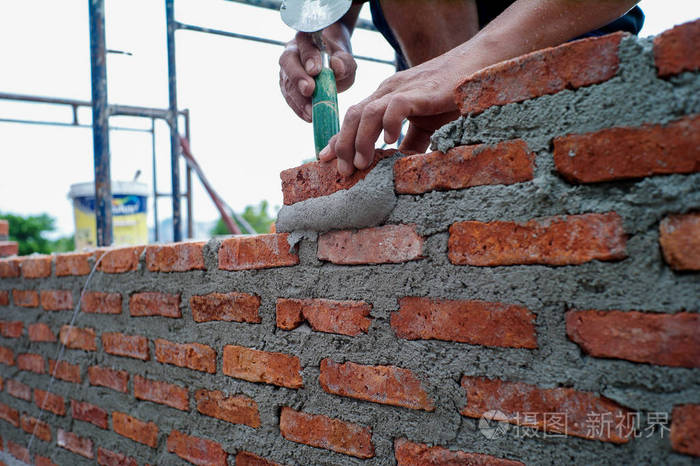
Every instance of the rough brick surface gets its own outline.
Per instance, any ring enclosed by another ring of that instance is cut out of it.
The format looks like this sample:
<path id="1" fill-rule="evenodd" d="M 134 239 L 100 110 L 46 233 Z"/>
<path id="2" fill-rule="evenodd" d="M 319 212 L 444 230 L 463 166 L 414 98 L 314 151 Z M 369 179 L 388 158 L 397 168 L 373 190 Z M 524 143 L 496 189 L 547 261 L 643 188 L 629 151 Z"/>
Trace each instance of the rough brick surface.
<path id="1" fill-rule="evenodd" d="M 167 448 L 169 452 L 174 453 L 178 456 L 195 465 L 210 466 L 227 466 L 227 454 L 220 444 L 209 440 L 184 434 L 174 429 L 167 438 Z"/>
<path id="2" fill-rule="evenodd" d="M 587 353 L 596 357 L 617 358 L 638 362 L 681 367 L 700 368 L 700 314 L 692 313 L 663 314 L 636 312 L 583 310 L 585 311 L 569 311 L 566 316 L 567 335 Z"/>
<path id="3" fill-rule="evenodd" d="M 446 448 L 435 446 L 433 447 L 423 444 L 411 442 L 405 439 L 397 439 L 394 443 L 394 448 L 395 456 L 398 466 L 422 466 L 426 465 L 437 466 L 456 466 L 460 465 L 471 466 L 523 466 L 521 462 L 504 459 L 484 454 L 460 451 L 454 451 Z"/>
<path id="4" fill-rule="evenodd" d="M 647 125 L 631 128 L 610 128 L 591 133 L 568 135 L 554 139 L 554 159 L 556 167 L 560 174 L 569 181 L 579 183 L 590 183 L 677 173 L 690 173 L 700 171 L 700 115 L 684 118 L 665 125 Z"/>
<path id="5" fill-rule="evenodd" d="M 233 271 L 270 268 L 295 265 L 299 263 L 298 254 L 290 252 L 290 247 L 287 241 L 288 234 L 282 233 L 280 234 L 269 234 L 249 236 L 242 236 L 226 239 L 220 245 L 218 258 L 219 269 Z"/>
<path id="6" fill-rule="evenodd" d="M 125 371 L 121 371 L 98 366 L 90 366 L 88 369 L 88 376 L 90 385 L 109 388 L 123 393 L 127 393 L 129 374 Z"/>
<path id="7" fill-rule="evenodd" d="M 19 338 L 22 336 L 24 324 L 22 321 L 0 321 L 0 335 L 5 338 Z"/>
<path id="8" fill-rule="evenodd" d="M 204 242 L 185 242 L 181 243 L 164 245 L 154 245 L 146 247 L 146 264 L 149 271 L 156 272 L 182 272 L 192 270 L 205 270 L 203 251 Z"/>
<path id="9" fill-rule="evenodd" d="M 101 466 L 139 466 L 136 460 L 123 454 L 104 449 L 105 448 L 98 447 L 97 452 L 97 463 Z"/>
<path id="10" fill-rule="evenodd" d="M 696 456 L 700 456 L 700 404 L 687 404 L 687 405 L 674 406 L 671 417 L 671 427 L 670 440 L 672 448 L 676 451 L 686 454 Z"/>
<path id="11" fill-rule="evenodd" d="M 369 228 L 354 231 L 345 230 L 326 233 L 319 236 L 317 253 L 318 259 L 338 264 L 350 265 L 355 264 L 367 264 L 400 263 L 422 258 L 423 248 L 423 238 L 417 233 L 415 225 L 387 225 L 379 227 Z"/>
<path id="12" fill-rule="evenodd" d="M 0 241 L 0 257 L 16 256 L 19 252 L 19 246 L 17 242 L 13 241 Z"/>
<path id="13" fill-rule="evenodd" d="M 24 353 L 17 355 L 16 362 L 17 368 L 24 371 L 28 371 L 36 373 L 41 374 L 45 373 L 45 361 L 42 355 L 34 353 Z"/>
<path id="14" fill-rule="evenodd" d="M 52 436 L 50 427 L 47 423 L 22 413 L 20 420 L 20 427 L 26 432 L 45 442 L 51 442 Z"/>
<path id="15" fill-rule="evenodd" d="M 0 290 L 0 306 L 8 306 L 10 302 L 9 294 L 9 290 Z"/>
<path id="16" fill-rule="evenodd" d="M 284 204 L 289 205 L 308 199 L 329 195 L 338 191 L 348 189 L 364 178 L 374 167 L 382 159 L 393 156 L 396 152 L 395 150 L 375 150 L 375 155 L 373 163 L 367 169 L 355 171 L 350 177 L 343 177 L 338 174 L 336 167 L 332 164 L 323 164 L 317 161 L 308 163 L 301 166 L 281 171 L 282 188 Z"/>
<path id="17" fill-rule="evenodd" d="M 696 46 L 700 41 L 700 21 L 697 20 L 674 27 L 655 37 L 654 42 L 654 50 L 655 62 L 659 76 L 666 77 L 686 71 L 696 71 L 700 69 L 700 49 Z"/>
<path id="18" fill-rule="evenodd" d="M 21 266 L 22 276 L 29 279 L 38 278 L 45 278 L 51 276 L 51 266 L 52 260 L 51 256 L 29 256 L 22 259 Z"/>
<path id="19" fill-rule="evenodd" d="M 4 220 L 0 220 L 0 237 L 5 237 L 9 236 L 9 222 L 10 221 L 2 219 Z"/>
<path id="20" fill-rule="evenodd" d="M 631 434 L 633 426 L 628 415 L 629 411 L 612 401 L 593 393 L 577 391 L 570 388 L 559 388 L 545 389 L 529 384 L 477 377 L 463 376 L 461 384 L 466 391 L 467 403 L 461 411 L 462 415 L 474 418 L 480 418 L 490 411 L 494 412 L 493 420 L 535 428 L 543 431 L 617 443 L 627 443 Z M 608 429 L 604 428 L 598 429 L 590 423 L 590 418 L 610 418 L 613 425 Z"/>
<path id="21" fill-rule="evenodd" d="M 16 380 L 12 379 L 6 379 L 6 390 L 8 394 L 16 398 L 28 401 L 32 401 L 32 387 Z"/>
<path id="22" fill-rule="evenodd" d="M 351 362 L 340 364 L 328 359 L 323 359 L 321 363 L 319 381 L 321 386 L 326 392 L 338 395 L 350 397 L 372 402 L 428 411 L 433 411 L 435 406 L 416 375 L 410 370 L 393 366 L 372 366 L 362 365 Z"/>
<path id="23" fill-rule="evenodd" d="M 84 292 L 81 302 L 81 310 L 86 313 L 107 314 L 120 314 L 122 311 L 122 297 L 120 293 L 110 293 L 94 291 Z"/>
<path id="24" fill-rule="evenodd" d="M 236 466 L 281 466 L 279 464 L 254 454 L 250 452 L 244 451 L 239 451 L 235 458 L 235 462 Z"/>
<path id="25" fill-rule="evenodd" d="M 278 299 L 276 306 L 276 317 L 277 327 L 287 330 L 295 329 L 305 321 L 316 331 L 354 336 L 367 332 L 373 320 L 369 317 L 372 306 L 364 301 L 342 301 L 323 299 Z"/>
<path id="26" fill-rule="evenodd" d="M 258 428 L 261 424 L 258 406 L 255 400 L 243 395 L 226 396 L 223 392 L 201 389 L 196 391 L 195 398 L 197 410 L 202 414 L 236 424 L 242 424 L 247 425 L 253 428 Z"/>
<path id="27" fill-rule="evenodd" d="M 75 349 L 79 349 L 87 351 L 94 351 L 97 349 L 96 342 L 96 335 L 94 329 L 88 328 L 80 328 L 68 325 L 65 325 L 61 327 L 59 334 L 59 341 L 67 347 L 65 348 Z"/>
<path id="28" fill-rule="evenodd" d="M 81 401 L 71 400 L 71 414 L 74 419 L 90 423 L 102 429 L 108 429 L 108 413 L 99 407 L 90 403 Z"/>
<path id="29" fill-rule="evenodd" d="M 661 221 L 659 231 L 659 240 L 665 261 L 675 270 L 684 271 L 700 271 L 700 212 L 695 212 L 684 215 L 673 215 L 665 218 Z"/>
<path id="30" fill-rule="evenodd" d="M 434 339 L 482 345 L 521 348 L 537 348 L 537 340 L 535 328 L 535 315 L 524 306 L 478 301 L 465 301 L 412 297 L 406 297 L 399 300 L 399 311 L 391 315 L 391 325 L 398 337 L 411 340 L 422 339 Z"/>
<path id="31" fill-rule="evenodd" d="M 136 399 L 144 400 L 169 406 L 180 410 L 189 411 L 189 396 L 187 388 L 182 387 L 165 382 L 147 379 L 138 375 L 134 375 L 134 395 Z"/>
<path id="32" fill-rule="evenodd" d="M 552 48 L 547 48 L 490 66 L 472 75 L 459 85 L 455 92 L 456 102 L 462 114 L 478 114 L 492 106 L 518 102 L 544 95 L 553 94 L 566 89 L 577 88 L 606 81 L 616 75 L 619 65 L 618 48 L 624 33 L 616 33 L 605 36 L 574 41 Z"/>
<path id="33" fill-rule="evenodd" d="M 34 401 L 37 407 L 43 410 L 51 412 L 57 415 L 64 416 L 66 413 L 65 401 L 63 397 L 50 392 L 35 388 L 34 391 Z"/>
<path id="34" fill-rule="evenodd" d="M 5 365 L 12 366 L 15 364 L 14 357 L 14 351 L 10 348 L 5 347 L 0 345 L 0 363 Z"/>
<path id="35" fill-rule="evenodd" d="M 397 192 L 403 194 L 419 194 L 435 190 L 451 190 L 483 185 L 510 184 L 527 181 L 533 179 L 535 154 L 527 149 L 527 144 L 522 140 L 505 141 L 492 146 L 484 145 L 462 146 L 451 149 L 446 154 L 435 152 L 404 157 L 398 160 L 394 166 L 395 187 Z"/>
<path id="36" fill-rule="evenodd" d="M 7 450 L 9 454 L 18 459 L 28 464 L 32 464 L 31 456 L 28 449 L 12 441 L 8 440 L 7 443 Z"/>
<path id="37" fill-rule="evenodd" d="M 603 214 L 587 214 L 537 219 L 522 223 L 497 221 L 486 223 L 476 221 L 456 222 L 449 228 L 448 254 L 450 261 L 457 265 L 491 266 L 525 264 L 568 265 L 580 264 L 594 260 L 610 261 L 626 258 L 626 236 L 623 229 L 622 220 L 615 212 Z"/>
<path id="38" fill-rule="evenodd" d="M 112 428 L 116 433 L 139 443 L 144 444 L 153 448 L 157 447 L 158 428 L 156 424 L 152 422 L 146 422 L 120 412 L 114 411 L 112 414 Z"/>
<path id="39" fill-rule="evenodd" d="M 195 322 L 223 321 L 236 322 L 261 323 L 261 318 L 259 312 L 260 302 L 261 300 L 259 296 L 243 293 L 235 292 L 229 293 L 212 293 L 201 296 L 192 296 L 190 299 L 190 306 L 193 318 Z"/>
<path id="40" fill-rule="evenodd" d="M 13 258 L 9 259 L 5 258 L 6 259 L 0 258 L 0 278 L 15 278 L 20 276 L 20 259 Z"/>
<path id="41" fill-rule="evenodd" d="M 19 411 L 3 403 L 0 403 L 0 419 L 1 419 L 11 424 L 16 427 L 19 427 Z"/>
<path id="42" fill-rule="evenodd" d="M 35 455 L 35 466 L 58 466 L 57 464 L 53 462 L 50 458 L 39 455 Z"/>
<path id="43" fill-rule="evenodd" d="M 55 257 L 55 272 L 56 276 L 78 276 L 89 275 L 91 268 L 88 260 L 95 254 L 91 253 L 68 253 L 64 254 L 57 254 Z"/>
<path id="44" fill-rule="evenodd" d="M 282 353 L 262 351 L 239 346 L 225 345 L 223 351 L 223 373 L 229 376 L 253 382 L 261 382 L 294 389 L 301 388 L 303 384 L 300 361 L 297 356 Z"/>
<path id="45" fill-rule="evenodd" d="M 100 251 L 101 255 L 98 270 L 107 273 L 123 273 L 137 270 L 140 256 L 144 250 L 144 246 L 136 246 L 123 248 L 102 250 Z"/>
<path id="46" fill-rule="evenodd" d="M 106 332 L 102 334 L 102 343 L 104 351 L 109 354 L 139 359 L 145 361 L 149 360 L 150 356 L 147 338 L 139 335 L 128 335 L 116 332 Z"/>
<path id="47" fill-rule="evenodd" d="M 53 342 L 57 341 L 56 336 L 51 329 L 47 324 L 42 322 L 34 323 L 28 326 L 28 336 L 31 342 Z"/>
<path id="48" fill-rule="evenodd" d="M 180 308 L 180 294 L 171 294 L 156 292 L 144 292 L 131 295 L 129 299 L 129 308 L 131 316 L 160 316 L 172 318 L 179 318 L 182 316 Z"/>
<path id="49" fill-rule="evenodd" d="M 58 362 L 52 359 L 49 359 L 49 374 L 57 379 L 78 384 L 81 382 L 81 369 L 79 364 L 72 364 L 62 360 Z"/>
<path id="50" fill-rule="evenodd" d="M 42 290 L 40 293 L 40 302 L 43 309 L 47 311 L 73 310 L 73 300 L 72 291 L 68 290 Z"/>
<path id="51" fill-rule="evenodd" d="M 79 436 L 71 432 L 65 431 L 62 429 L 58 429 L 57 434 L 57 444 L 59 447 L 64 448 L 74 453 L 90 459 L 94 458 L 94 449 L 92 440 L 88 438 Z"/>
<path id="52" fill-rule="evenodd" d="M 25 307 L 37 307 L 39 304 L 39 295 L 37 291 L 31 290 L 23 290 L 13 289 L 12 292 L 13 301 L 16 306 Z"/>
<path id="53" fill-rule="evenodd" d="M 374 457 L 374 446 L 371 440 L 371 428 L 319 415 L 313 415 L 294 410 L 288 407 L 282 407 L 280 421 L 280 431 L 284 438 L 291 441 L 329 450 L 365 459 Z"/>
<path id="54" fill-rule="evenodd" d="M 216 373 L 216 352 L 211 347 L 197 343 L 188 343 L 184 344 L 171 342 L 163 339 L 155 339 L 155 346 L 156 360 L 159 362 L 204 372 L 212 373 Z"/>

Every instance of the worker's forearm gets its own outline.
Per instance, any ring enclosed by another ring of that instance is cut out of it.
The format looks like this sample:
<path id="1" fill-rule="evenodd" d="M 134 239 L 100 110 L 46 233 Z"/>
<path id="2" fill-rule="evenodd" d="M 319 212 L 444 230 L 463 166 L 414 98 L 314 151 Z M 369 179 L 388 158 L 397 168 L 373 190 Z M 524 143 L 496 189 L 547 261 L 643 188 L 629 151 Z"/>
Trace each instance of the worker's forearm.
<path id="1" fill-rule="evenodd" d="M 348 34 L 352 35 L 359 16 L 362 4 L 353 4 L 348 11 L 339 21 L 347 30 Z"/>

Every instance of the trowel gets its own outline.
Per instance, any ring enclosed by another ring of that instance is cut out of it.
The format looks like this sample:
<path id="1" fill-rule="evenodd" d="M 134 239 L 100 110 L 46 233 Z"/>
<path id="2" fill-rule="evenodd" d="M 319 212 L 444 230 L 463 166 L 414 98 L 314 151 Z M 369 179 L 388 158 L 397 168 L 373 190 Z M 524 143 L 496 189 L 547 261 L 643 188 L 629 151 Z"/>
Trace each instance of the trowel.
<path id="1" fill-rule="evenodd" d="M 334 74 L 330 67 L 329 56 L 322 37 L 322 30 L 343 17 L 350 8 L 353 0 L 283 0 L 280 9 L 282 20 L 289 26 L 299 31 L 311 33 L 313 42 L 320 49 L 322 60 L 322 69 L 315 79 L 315 89 L 312 96 L 312 117 L 316 157 L 322 149 L 326 147 L 331 137 L 339 132 L 339 119 L 336 82 Z"/>

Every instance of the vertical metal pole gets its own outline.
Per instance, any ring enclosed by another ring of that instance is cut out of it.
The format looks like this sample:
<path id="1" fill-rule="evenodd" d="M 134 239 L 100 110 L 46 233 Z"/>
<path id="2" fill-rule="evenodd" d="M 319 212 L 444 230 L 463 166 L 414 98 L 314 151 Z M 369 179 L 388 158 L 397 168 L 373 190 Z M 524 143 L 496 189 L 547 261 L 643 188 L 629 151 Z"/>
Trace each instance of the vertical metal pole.
<path id="1" fill-rule="evenodd" d="M 104 0 L 89 0 L 89 6 L 92 106 L 92 116 L 94 160 L 96 205 L 95 204 L 97 242 L 97 246 L 110 246 L 113 240 L 111 203 L 112 205 L 108 122 L 109 112 L 107 94 L 106 69 L 106 50 L 104 4 Z"/>
<path id="2" fill-rule="evenodd" d="M 182 241 L 180 198 L 180 172 L 179 167 L 180 147 L 178 127 L 177 87 L 176 72 L 175 39 L 175 34 L 176 26 L 174 14 L 174 0 L 165 0 L 166 12 L 167 36 L 168 72 L 169 106 L 169 116 L 168 121 L 170 128 L 171 160 L 172 188 L 171 192 L 172 198 L 173 241 Z"/>
<path id="3" fill-rule="evenodd" d="M 187 228 L 188 232 L 187 234 L 188 238 L 193 238 L 193 213 L 192 190 L 192 169 L 188 164 L 186 167 L 187 201 Z M 185 126 L 185 132 L 186 138 L 191 148 L 190 120 L 189 109 L 184 110 Z"/>
<path id="4" fill-rule="evenodd" d="M 151 117 L 151 128 L 150 130 L 151 134 L 152 156 L 153 182 L 154 218 L 154 223 L 155 241 L 158 242 L 160 238 L 159 230 L 158 203 L 157 178 L 156 151 L 155 128 L 155 119 Z"/>

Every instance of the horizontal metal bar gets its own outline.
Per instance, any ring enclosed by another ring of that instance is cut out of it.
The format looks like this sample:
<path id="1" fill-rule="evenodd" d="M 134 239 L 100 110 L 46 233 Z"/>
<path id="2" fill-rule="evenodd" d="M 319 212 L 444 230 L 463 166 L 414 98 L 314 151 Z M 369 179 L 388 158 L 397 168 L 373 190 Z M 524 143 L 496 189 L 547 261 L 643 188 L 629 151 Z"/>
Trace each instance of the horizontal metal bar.
<path id="1" fill-rule="evenodd" d="M 168 120 L 170 116 L 170 111 L 167 109 L 140 107 L 121 105 L 110 105 L 110 116 L 128 116 L 152 118 L 156 118 Z"/>
<path id="2" fill-rule="evenodd" d="M 157 193 L 154 195 L 158 198 L 165 197 L 171 197 L 171 194 L 169 193 Z M 180 197 L 187 197 L 187 192 L 185 192 L 180 194 Z"/>
<path id="3" fill-rule="evenodd" d="M 76 100 L 39 96 L 18 94 L 6 93 L 0 93 L 0 99 L 9 100 L 14 100 L 31 102 L 40 103 L 55 104 L 75 106 L 84 106 L 91 107 L 92 103 L 89 101 Z"/>
<path id="4" fill-rule="evenodd" d="M 92 125 L 84 124 L 77 124 L 66 122 L 56 122 L 33 120 L 14 119 L 6 118 L 0 118 L 0 123 L 9 123 L 28 124 L 52 126 L 70 127 L 87 128 L 92 128 Z M 150 133 L 151 129 L 134 128 L 117 126 L 109 126 L 110 131 L 111 130 L 138 132 Z"/>
<path id="5" fill-rule="evenodd" d="M 179 29 L 211 34 L 240 39 L 281 46 L 286 46 L 286 42 L 277 40 L 237 33 L 199 26 L 178 22 L 176 22 L 176 27 Z M 395 66 L 394 61 L 387 60 L 359 55 L 353 55 L 356 59 Z"/>

